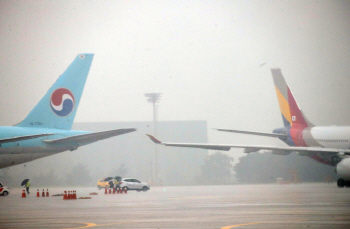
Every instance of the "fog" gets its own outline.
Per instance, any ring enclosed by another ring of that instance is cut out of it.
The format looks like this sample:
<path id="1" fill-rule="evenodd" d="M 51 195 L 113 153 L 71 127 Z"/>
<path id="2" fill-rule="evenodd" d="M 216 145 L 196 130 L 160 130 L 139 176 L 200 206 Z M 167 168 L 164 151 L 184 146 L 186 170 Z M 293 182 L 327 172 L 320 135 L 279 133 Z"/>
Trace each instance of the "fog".
<path id="1" fill-rule="evenodd" d="M 72 61 L 78 53 L 96 53 L 76 117 L 74 122 L 131 122 L 152 120 L 152 106 L 146 100 L 145 93 L 156 92 L 162 93 L 158 111 L 159 121 L 199 120 L 207 122 L 208 143 L 270 144 L 284 145 L 279 140 L 217 132 L 211 128 L 227 128 L 266 132 L 283 125 L 269 68 L 280 67 L 305 115 L 316 125 L 349 125 L 350 109 L 349 103 L 350 41 L 350 3 L 346 1 L 174 1 L 0 1 L 0 75 L 1 79 L 0 94 L 0 125 L 14 125 L 23 119 Z M 233 149 L 226 154 L 237 159 L 244 155 L 241 149 Z"/>

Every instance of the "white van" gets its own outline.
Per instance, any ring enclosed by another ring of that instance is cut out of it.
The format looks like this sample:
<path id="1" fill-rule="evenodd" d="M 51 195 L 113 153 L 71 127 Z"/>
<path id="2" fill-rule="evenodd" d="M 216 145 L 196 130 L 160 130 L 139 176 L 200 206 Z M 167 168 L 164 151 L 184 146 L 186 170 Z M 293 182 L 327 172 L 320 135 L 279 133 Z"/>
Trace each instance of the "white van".
<path id="1" fill-rule="evenodd" d="M 0 195 L 5 196 L 7 196 L 10 192 L 9 188 L 7 186 L 3 186 L 1 182 L 0 183 Z"/>

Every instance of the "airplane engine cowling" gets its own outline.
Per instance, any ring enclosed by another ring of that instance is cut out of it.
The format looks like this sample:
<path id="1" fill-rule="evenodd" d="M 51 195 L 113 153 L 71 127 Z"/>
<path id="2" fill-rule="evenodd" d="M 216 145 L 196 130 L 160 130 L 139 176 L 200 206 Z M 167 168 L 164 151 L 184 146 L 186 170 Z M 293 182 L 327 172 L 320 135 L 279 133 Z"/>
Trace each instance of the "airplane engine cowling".
<path id="1" fill-rule="evenodd" d="M 297 155 L 302 156 L 306 156 L 310 155 L 310 153 L 301 151 L 296 152 Z"/>
<path id="2" fill-rule="evenodd" d="M 337 164 L 336 171 L 340 178 L 344 179 L 345 180 L 350 180 L 350 158 L 346 158 L 344 159 L 340 162 Z"/>

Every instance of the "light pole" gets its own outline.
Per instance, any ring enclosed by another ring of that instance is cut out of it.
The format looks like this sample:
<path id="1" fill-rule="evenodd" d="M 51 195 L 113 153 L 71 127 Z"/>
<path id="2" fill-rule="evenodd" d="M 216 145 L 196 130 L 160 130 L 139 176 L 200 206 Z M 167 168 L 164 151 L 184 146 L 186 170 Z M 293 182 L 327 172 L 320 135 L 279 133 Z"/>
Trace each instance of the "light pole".
<path id="1" fill-rule="evenodd" d="M 157 102 L 159 101 L 161 94 L 162 93 L 147 93 L 144 95 L 148 98 L 147 101 L 153 104 L 153 116 L 154 132 L 154 136 L 157 137 L 157 124 L 158 120 L 157 111 Z M 156 184 L 157 178 L 157 144 L 154 144 L 154 149 L 152 165 L 152 174 L 153 182 L 155 182 Z"/>

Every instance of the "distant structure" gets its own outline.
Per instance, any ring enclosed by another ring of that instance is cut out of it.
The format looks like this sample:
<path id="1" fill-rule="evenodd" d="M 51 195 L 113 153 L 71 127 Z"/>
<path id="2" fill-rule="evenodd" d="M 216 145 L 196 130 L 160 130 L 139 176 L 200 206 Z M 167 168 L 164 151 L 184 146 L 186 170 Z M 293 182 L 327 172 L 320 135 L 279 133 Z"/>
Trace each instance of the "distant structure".
<path id="1" fill-rule="evenodd" d="M 161 96 L 161 93 L 146 93 L 145 95 L 148 99 L 147 101 L 153 104 L 153 116 L 154 132 L 154 136 L 157 136 L 157 128 L 158 120 L 157 107 L 157 103 L 159 100 Z M 153 158 L 152 165 L 152 174 L 153 182 L 158 183 L 157 162 L 157 147 L 158 147 L 155 143 L 154 148 Z"/>

